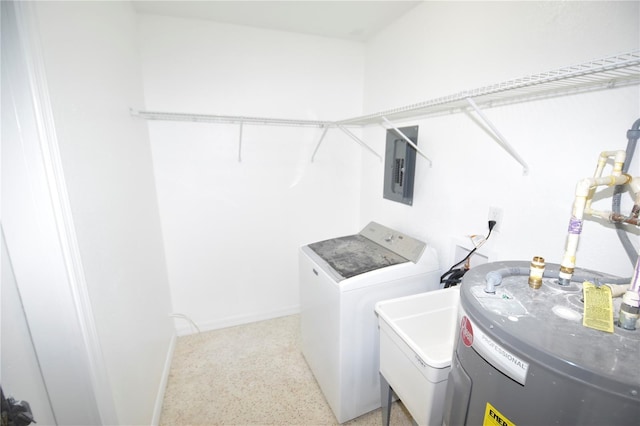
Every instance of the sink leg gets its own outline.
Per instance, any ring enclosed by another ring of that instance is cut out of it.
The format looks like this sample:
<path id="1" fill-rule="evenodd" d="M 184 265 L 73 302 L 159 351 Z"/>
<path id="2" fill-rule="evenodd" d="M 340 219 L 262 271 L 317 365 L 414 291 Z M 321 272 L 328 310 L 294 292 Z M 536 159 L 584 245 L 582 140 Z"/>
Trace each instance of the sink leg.
<path id="1" fill-rule="evenodd" d="M 382 426 L 389 426 L 390 422 L 391 407 L 393 395 L 393 390 L 382 374 L 380 374 L 381 403 L 382 411 Z"/>

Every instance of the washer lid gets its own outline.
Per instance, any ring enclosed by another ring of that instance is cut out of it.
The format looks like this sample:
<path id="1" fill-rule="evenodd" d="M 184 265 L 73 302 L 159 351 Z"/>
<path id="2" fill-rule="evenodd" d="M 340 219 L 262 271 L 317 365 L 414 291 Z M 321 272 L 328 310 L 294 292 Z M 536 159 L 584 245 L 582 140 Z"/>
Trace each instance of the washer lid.
<path id="1" fill-rule="evenodd" d="M 337 272 L 345 279 L 371 271 L 392 265 L 408 262 L 409 260 L 378 244 L 359 234 L 355 235 L 331 239 L 310 244 L 307 246 L 312 250 L 332 267 Z"/>

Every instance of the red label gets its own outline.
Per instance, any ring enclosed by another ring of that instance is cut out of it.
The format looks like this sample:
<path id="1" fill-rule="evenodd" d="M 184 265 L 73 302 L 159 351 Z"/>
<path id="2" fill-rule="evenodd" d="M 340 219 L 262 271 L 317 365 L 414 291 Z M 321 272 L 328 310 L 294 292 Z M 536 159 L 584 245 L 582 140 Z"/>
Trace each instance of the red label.
<path id="1" fill-rule="evenodd" d="M 462 341 L 466 347 L 471 347 L 473 343 L 473 331 L 471 321 L 465 315 L 462 319 L 460 333 Z"/>

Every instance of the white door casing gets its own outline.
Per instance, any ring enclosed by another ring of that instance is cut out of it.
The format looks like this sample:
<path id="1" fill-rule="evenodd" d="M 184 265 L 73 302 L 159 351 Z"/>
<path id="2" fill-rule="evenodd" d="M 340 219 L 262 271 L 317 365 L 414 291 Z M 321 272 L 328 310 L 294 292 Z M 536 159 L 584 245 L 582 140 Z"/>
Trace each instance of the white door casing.
<path id="1" fill-rule="evenodd" d="M 94 323 L 76 238 L 59 155 L 54 125 L 36 32 L 28 2 L 10 2 L 2 1 L 2 224 L 24 310 L 56 420 L 61 424 L 118 424 L 117 417 Z"/>

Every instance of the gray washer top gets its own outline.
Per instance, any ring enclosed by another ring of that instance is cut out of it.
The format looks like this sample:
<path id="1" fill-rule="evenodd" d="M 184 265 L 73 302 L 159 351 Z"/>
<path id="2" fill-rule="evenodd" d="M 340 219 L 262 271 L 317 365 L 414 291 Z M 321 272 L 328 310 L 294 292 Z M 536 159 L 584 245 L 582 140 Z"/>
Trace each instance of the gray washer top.
<path id="1" fill-rule="evenodd" d="M 349 278 L 374 270 L 401 263 L 408 262 L 408 260 L 358 234 L 350 236 L 336 238 L 309 244 L 309 247 L 332 267 L 339 275 L 345 279 Z"/>
<path id="2" fill-rule="evenodd" d="M 349 278 L 378 269 L 411 261 L 415 263 L 419 260 L 426 247 L 426 243 L 374 222 L 370 222 L 359 234 L 348 236 L 340 237 L 309 244 L 308 247 L 324 260 L 344 279 Z"/>

